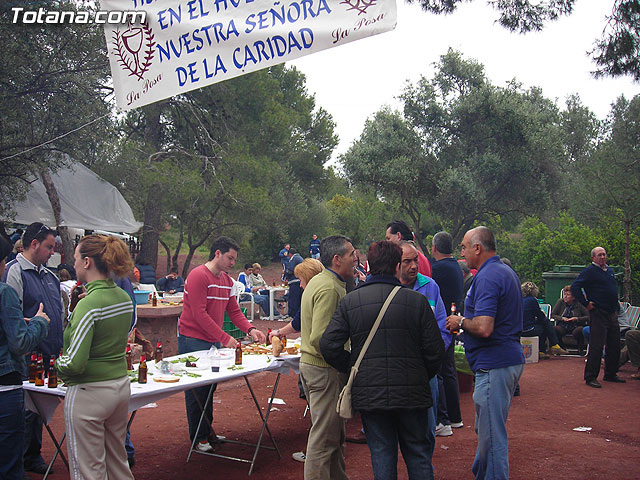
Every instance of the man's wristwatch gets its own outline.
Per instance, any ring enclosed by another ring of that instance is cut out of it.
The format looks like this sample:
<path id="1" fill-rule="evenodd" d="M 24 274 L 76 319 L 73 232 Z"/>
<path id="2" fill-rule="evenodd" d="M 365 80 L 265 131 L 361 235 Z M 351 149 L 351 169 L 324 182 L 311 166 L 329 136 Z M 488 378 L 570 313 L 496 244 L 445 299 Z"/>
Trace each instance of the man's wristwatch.
<path id="1" fill-rule="evenodd" d="M 251 335 L 252 330 L 254 330 L 257 328 L 255 327 L 250 327 L 247 332 L 248 335 Z"/>
<path id="2" fill-rule="evenodd" d="M 465 317 L 461 317 L 459 323 L 459 329 L 462 329 L 464 320 L 465 320 Z"/>

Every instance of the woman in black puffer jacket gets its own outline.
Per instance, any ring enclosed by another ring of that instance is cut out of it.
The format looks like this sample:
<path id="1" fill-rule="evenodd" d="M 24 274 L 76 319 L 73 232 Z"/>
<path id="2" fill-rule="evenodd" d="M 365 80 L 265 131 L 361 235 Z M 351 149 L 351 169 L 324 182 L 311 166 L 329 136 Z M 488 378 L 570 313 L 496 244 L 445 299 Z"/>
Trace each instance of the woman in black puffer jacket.
<path id="1" fill-rule="evenodd" d="M 432 309 L 424 296 L 407 288 L 401 288 L 393 299 L 362 361 L 352 387 L 352 405 L 361 415 L 371 455 L 375 479 L 388 479 L 397 477 L 397 449 L 399 443 L 411 479 L 431 479 L 433 475 L 427 442 L 427 412 L 432 403 L 429 381 L 438 371 L 444 352 L 444 345 Z M 402 257 L 402 250 L 395 244 L 383 241 L 372 244 L 368 254 L 371 276 L 366 282 L 343 298 L 320 342 L 320 348 L 325 361 L 340 371 L 347 372 L 355 362 L 385 300 L 394 287 L 400 284 L 395 276 Z M 347 340 L 351 340 L 351 353 L 343 349 Z"/>

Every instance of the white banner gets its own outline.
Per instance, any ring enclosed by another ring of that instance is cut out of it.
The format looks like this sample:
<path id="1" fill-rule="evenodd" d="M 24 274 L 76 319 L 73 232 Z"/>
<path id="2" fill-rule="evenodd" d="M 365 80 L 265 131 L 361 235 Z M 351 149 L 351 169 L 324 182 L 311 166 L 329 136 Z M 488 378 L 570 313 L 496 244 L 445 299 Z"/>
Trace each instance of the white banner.
<path id="1" fill-rule="evenodd" d="M 306 55 L 394 29 L 396 25 L 396 0 L 101 0 L 101 8 L 109 11 L 146 11 L 146 21 L 141 24 L 105 24 L 105 34 L 118 107 L 127 110 Z"/>

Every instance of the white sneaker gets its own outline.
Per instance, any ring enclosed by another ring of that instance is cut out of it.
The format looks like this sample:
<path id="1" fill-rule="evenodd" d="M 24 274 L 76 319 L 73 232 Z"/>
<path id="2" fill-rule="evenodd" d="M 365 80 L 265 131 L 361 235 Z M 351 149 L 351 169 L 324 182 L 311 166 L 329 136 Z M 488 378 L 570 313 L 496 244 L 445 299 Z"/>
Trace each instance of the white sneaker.
<path id="1" fill-rule="evenodd" d="M 438 424 L 435 431 L 435 435 L 438 436 L 444 437 L 453 435 L 453 433 L 451 425 L 448 425 Z"/>
<path id="2" fill-rule="evenodd" d="M 214 450 L 210 443 L 206 441 L 202 442 L 198 442 L 196 445 L 195 449 L 200 452 L 208 453 L 212 453 Z"/>
<path id="3" fill-rule="evenodd" d="M 300 462 L 304 463 L 306 460 L 306 456 L 304 452 L 296 452 L 292 454 L 292 458 L 297 461 Z"/>
<path id="4" fill-rule="evenodd" d="M 464 425 L 462 421 L 458 422 L 451 423 L 451 427 L 454 428 L 462 428 Z"/>

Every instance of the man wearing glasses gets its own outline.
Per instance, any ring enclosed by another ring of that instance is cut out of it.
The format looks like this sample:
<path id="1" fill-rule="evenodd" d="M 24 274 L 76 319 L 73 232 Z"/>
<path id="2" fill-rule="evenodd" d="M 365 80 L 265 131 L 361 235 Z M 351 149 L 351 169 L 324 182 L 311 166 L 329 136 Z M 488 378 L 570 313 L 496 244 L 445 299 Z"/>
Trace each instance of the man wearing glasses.
<path id="1" fill-rule="evenodd" d="M 464 316 L 452 315 L 447 318 L 446 328 L 450 331 L 464 330 L 465 353 L 475 376 L 475 387 L 473 397 L 476 413 L 475 429 L 478 437 L 478 446 L 472 469 L 476 479 L 509 479 L 508 442 L 506 423 L 515 387 L 523 371 L 525 361 L 520 341 L 523 319 L 523 305 L 519 279 L 513 270 L 501 261 L 496 252 L 496 242 L 494 234 L 487 227 L 481 226 L 470 230 L 466 233 L 461 244 L 461 256 L 465 258 L 468 267 L 479 269 L 465 298 Z"/>
<path id="2" fill-rule="evenodd" d="M 39 222 L 35 222 L 28 226 L 22 237 L 24 249 L 16 258 L 7 264 L 2 280 L 13 288 L 17 293 L 21 303 L 24 318 L 34 317 L 42 302 L 45 313 L 50 317 L 50 327 L 48 336 L 38 345 L 37 351 L 43 353 L 43 364 L 48 368 L 50 356 L 56 358 L 63 345 L 63 308 L 60 290 L 60 282 L 56 275 L 44 266 L 54 252 L 56 231 Z M 45 474 L 47 467 L 40 453 L 41 452 L 43 419 L 33 412 L 26 412 L 24 467 L 26 471 Z"/>

